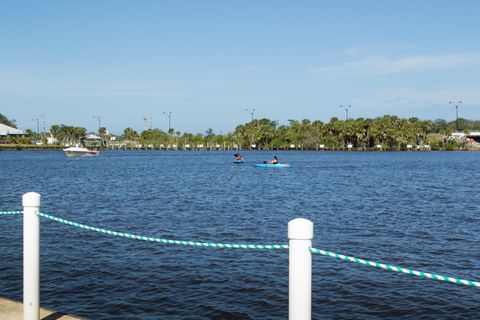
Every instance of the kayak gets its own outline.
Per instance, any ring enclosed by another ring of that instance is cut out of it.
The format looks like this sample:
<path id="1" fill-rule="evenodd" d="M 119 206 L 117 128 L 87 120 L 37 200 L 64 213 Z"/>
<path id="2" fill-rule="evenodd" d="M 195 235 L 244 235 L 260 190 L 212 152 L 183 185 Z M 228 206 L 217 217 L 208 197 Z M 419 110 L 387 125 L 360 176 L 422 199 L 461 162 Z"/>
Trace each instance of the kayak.
<path id="1" fill-rule="evenodd" d="M 290 167 L 290 165 L 286 163 L 271 164 L 267 163 L 264 163 L 260 164 L 254 164 L 255 167 L 268 168 L 285 168 Z"/>
<path id="2" fill-rule="evenodd" d="M 243 163 L 246 161 L 243 159 L 241 160 L 234 160 L 234 163 L 240 164 L 238 163 Z"/>

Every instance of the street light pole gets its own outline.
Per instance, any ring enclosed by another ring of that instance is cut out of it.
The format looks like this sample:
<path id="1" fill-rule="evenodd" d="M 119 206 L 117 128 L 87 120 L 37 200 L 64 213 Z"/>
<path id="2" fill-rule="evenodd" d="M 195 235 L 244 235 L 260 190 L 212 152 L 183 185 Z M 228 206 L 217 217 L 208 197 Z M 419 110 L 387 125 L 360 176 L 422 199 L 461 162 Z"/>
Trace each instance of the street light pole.
<path id="1" fill-rule="evenodd" d="M 452 101 L 450 101 L 449 104 L 451 104 L 455 106 L 456 110 L 456 129 L 457 133 L 459 131 L 458 116 L 458 109 L 459 105 L 463 102 L 461 101 L 457 101 L 459 102 L 455 103 Z"/>
<path id="2" fill-rule="evenodd" d="M 147 118 L 143 118 L 144 122 L 144 131 L 148 130 L 147 129 Z"/>
<path id="3" fill-rule="evenodd" d="M 39 118 L 34 118 L 36 119 L 32 119 L 32 121 L 36 121 L 37 123 L 37 135 L 40 135 L 40 131 Z"/>
<path id="4" fill-rule="evenodd" d="M 43 114 L 41 115 L 40 116 L 42 120 L 42 132 L 44 135 L 46 131 L 45 122 L 45 117 Z"/>
<path id="5" fill-rule="evenodd" d="M 168 132 L 170 135 L 171 127 L 171 116 L 172 112 L 168 112 L 167 114 L 167 112 L 163 112 L 164 115 L 168 116 L 169 121 Z"/>
<path id="6" fill-rule="evenodd" d="M 348 120 L 348 111 L 351 107 L 350 103 L 348 106 L 346 106 L 340 105 L 341 110 L 342 109 L 345 109 L 346 113 L 346 120 Z"/>
<path id="7" fill-rule="evenodd" d="M 251 109 L 247 109 L 249 108 L 245 109 L 245 111 L 250 113 L 251 115 L 251 121 L 252 121 L 254 120 L 254 116 L 255 108 Z"/>
<path id="8" fill-rule="evenodd" d="M 99 115 L 97 116 L 93 116 L 93 118 L 98 120 L 98 125 L 99 129 L 98 132 L 100 132 L 101 124 L 101 116 Z"/>

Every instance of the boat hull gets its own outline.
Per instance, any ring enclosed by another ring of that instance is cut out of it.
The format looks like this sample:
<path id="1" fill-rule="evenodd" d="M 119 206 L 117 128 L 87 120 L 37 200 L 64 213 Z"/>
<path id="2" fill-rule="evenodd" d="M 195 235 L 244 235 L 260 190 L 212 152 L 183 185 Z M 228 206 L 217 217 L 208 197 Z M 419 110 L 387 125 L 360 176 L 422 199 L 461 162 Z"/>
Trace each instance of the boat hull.
<path id="1" fill-rule="evenodd" d="M 87 157 L 96 157 L 100 154 L 98 150 L 90 150 L 86 148 L 72 147 L 63 150 L 66 156 L 70 158 Z"/>
<path id="2" fill-rule="evenodd" d="M 290 165 L 285 163 L 273 164 L 264 163 L 262 164 L 254 164 L 255 167 L 266 168 L 286 168 L 290 167 Z"/>

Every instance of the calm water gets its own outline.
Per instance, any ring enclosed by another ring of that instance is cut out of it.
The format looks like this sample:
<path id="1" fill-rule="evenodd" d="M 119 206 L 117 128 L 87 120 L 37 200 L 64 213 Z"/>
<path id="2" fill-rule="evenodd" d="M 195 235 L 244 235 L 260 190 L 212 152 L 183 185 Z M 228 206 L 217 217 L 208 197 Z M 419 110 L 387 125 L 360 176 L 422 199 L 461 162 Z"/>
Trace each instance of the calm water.
<path id="1" fill-rule="evenodd" d="M 137 234 L 177 239 L 237 243 L 287 243 L 287 222 L 296 217 L 310 218 L 315 224 L 315 247 L 391 264 L 470 279 L 480 279 L 480 206 L 479 201 L 480 153 L 337 153 L 293 152 L 277 153 L 281 161 L 293 165 L 288 169 L 253 168 L 252 163 L 271 158 L 272 153 L 263 152 L 245 153 L 247 164 L 232 164 L 232 152 L 111 151 L 95 159 L 68 159 L 58 152 L 0 152 L 0 210 L 21 210 L 21 195 L 29 190 L 42 194 L 42 212 L 100 227 Z M 102 235 L 43 220 L 41 226 L 41 305 L 61 311 L 96 319 L 285 319 L 288 315 L 288 252 L 205 249 L 164 245 Z M 358 319 L 477 319 L 480 313 L 480 289 L 443 283 L 374 269 L 315 255 L 313 259 L 313 318 Z M 0 296 L 22 300 L 22 217 L 4 217 L 0 218 Z"/>

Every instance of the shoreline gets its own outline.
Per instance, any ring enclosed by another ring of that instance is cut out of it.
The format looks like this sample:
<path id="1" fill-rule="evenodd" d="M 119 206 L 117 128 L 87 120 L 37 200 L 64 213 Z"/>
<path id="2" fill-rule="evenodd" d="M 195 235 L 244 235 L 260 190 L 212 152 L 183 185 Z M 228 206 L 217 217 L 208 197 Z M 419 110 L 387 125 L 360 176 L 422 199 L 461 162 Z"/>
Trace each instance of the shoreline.
<path id="1" fill-rule="evenodd" d="M 187 148 L 177 149 L 161 147 L 131 147 L 127 148 L 123 147 L 96 147 L 97 150 L 104 151 L 136 151 L 134 150 L 143 151 L 230 151 L 235 152 L 239 151 L 243 152 L 250 151 L 303 151 L 310 152 L 314 151 L 323 152 L 333 152 L 337 151 L 350 152 L 419 152 L 442 151 L 449 151 L 447 152 L 456 151 L 480 151 L 480 148 L 474 149 L 464 149 L 454 150 L 440 149 L 436 150 L 422 149 L 391 149 L 383 148 L 385 149 L 373 148 L 333 148 L 311 149 L 282 148 L 262 149 L 246 149 L 222 148 Z M 24 145 L 0 145 L 0 152 L 3 151 L 62 151 L 67 146 L 46 146 Z"/>

